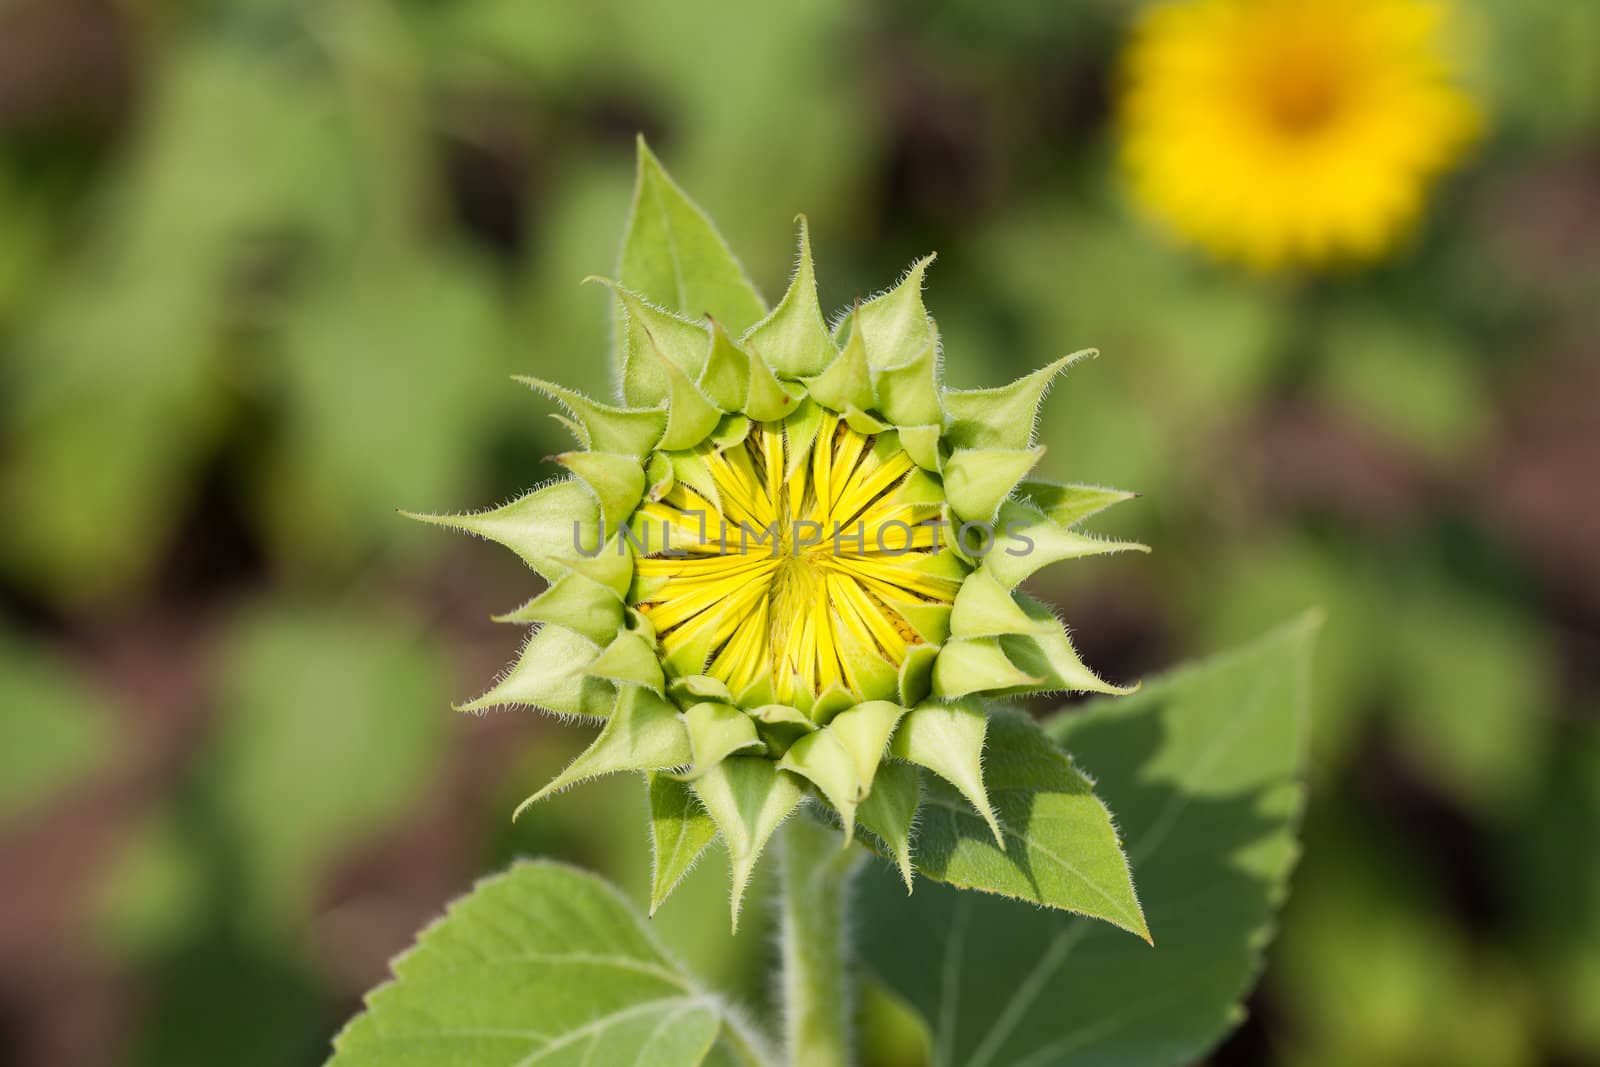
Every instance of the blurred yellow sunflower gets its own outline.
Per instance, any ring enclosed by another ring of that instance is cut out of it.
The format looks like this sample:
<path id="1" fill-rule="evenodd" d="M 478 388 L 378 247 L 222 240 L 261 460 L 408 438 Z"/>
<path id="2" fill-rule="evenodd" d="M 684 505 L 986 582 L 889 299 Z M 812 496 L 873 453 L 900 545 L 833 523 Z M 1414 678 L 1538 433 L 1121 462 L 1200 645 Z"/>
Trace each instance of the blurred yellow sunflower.
<path id="1" fill-rule="evenodd" d="M 1417 217 L 1430 181 L 1458 159 L 1482 126 L 1477 104 L 1458 85 L 1442 38 L 1447 6 L 1425 0 L 1183 0 L 1150 8 L 1140 19 L 1124 57 L 1120 109 L 1123 160 L 1139 200 L 1173 229 L 1217 254 L 1261 270 L 1373 259 L 1388 250 Z"/>

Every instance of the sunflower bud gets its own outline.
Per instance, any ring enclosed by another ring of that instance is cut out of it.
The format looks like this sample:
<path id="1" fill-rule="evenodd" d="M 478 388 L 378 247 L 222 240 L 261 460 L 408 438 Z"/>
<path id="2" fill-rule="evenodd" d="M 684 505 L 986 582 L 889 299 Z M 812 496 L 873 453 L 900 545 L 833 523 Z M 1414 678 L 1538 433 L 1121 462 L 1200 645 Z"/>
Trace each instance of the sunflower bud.
<path id="1" fill-rule="evenodd" d="M 520 704 L 602 724 L 594 744 L 520 808 L 585 779 L 628 770 L 648 776 L 657 856 L 652 906 L 659 904 L 706 845 L 720 837 L 732 856 L 734 922 L 744 888 L 771 835 L 808 795 L 838 816 L 847 846 L 861 829 L 895 859 L 909 888 L 915 864 L 912 831 L 925 772 L 952 784 L 1001 840 L 981 771 L 988 729 L 984 698 L 1063 691 L 1124 692 L 1085 667 L 1053 612 L 1015 590 L 1021 581 L 1048 563 L 1144 546 L 1093 538 L 1075 529 L 1082 520 L 1131 494 L 1031 480 L 1045 450 L 1033 441 L 1038 407 L 1053 379 L 1078 357 L 1068 356 L 1005 387 L 948 391 L 940 383 L 938 329 L 922 303 L 925 259 L 830 330 L 818 304 L 809 239 L 801 220 L 797 270 L 785 297 L 768 313 L 711 224 L 672 182 L 641 142 L 637 196 L 615 292 L 619 315 L 616 348 L 624 406 L 612 406 L 538 379 L 523 379 L 559 405 L 580 449 L 556 458 L 571 475 L 488 513 L 422 517 L 508 546 L 550 583 L 543 593 L 501 619 L 535 625 L 517 661 L 497 684 L 463 710 Z"/>

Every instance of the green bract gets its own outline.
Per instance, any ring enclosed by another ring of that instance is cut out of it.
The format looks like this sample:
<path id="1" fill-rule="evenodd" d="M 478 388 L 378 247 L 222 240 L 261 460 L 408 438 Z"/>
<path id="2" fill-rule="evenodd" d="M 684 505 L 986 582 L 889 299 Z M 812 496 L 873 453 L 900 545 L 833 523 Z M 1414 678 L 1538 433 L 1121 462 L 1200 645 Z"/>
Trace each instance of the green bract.
<path id="1" fill-rule="evenodd" d="M 1033 442 L 1038 405 L 1072 355 L 1002 388 L 958 392 L 939 383 L 939 331 L 921 301 L 926 259 L 830 329 L 818 304 L 807 230 L 801 223 L 797 271 L 783 299 L 769 311 L 715 230 L 641 144 L 634 206 L 615 282 L 620 405 L 602 403 L 537 378 L 524 381 L 557 402 L 580 448 L 556 458 L 572 474 L 488 513 L 424 517 L 507 545 L 550 583 L 545 592 L 502 618 L 535 626 L 516 664 L 465 711 L 520 704 L 603 724 L 593 745 L 522 807 L 584 779 L 625 770 L 647 774 L 656 858 L 652 906 L 659 905 L 703 850 L 719 836 L 732 856 L 734 922 L 745 884 L 775 829 L 807 799 L 892 858 L 909 888 L 913 872 L 1094 915 L 1148 936 L 1110 817 L 1073 764 L 1026 719 L 1009 715 L 999 729 L 983 699 L 1052 691 L 1123 692 L 1086 668 L 1053 612 L 1016 591 L 1019 582 L 1051 562 L 1142 547 L 1078 532 L 1079 522 L 1131 493 L 1030 480 L 1045 450 Z M 938 850 L 923 864 L 912 832 L 920 805 L 942 808 Z"/>

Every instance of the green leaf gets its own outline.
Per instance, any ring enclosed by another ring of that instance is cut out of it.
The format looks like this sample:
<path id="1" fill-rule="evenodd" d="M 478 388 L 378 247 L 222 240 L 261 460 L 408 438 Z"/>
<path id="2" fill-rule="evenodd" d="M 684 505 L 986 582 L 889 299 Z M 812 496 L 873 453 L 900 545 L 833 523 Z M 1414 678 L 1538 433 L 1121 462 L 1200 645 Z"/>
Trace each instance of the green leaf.
<path id="1" fill-rule="evenodd" d="M 766 306 L 711 221 L 669 176 L 641 137 L 638 142 L 638 161 L 632 209 L 623 242 L 618 268 L 619 282 L 672 312 L 697 320 L 709 313 L 737 337 L 765 314 Z"/>
<path id="2" fill-rule="evenodd" d="M 522 863 L 482 883 L 421 934 L 416 945 L 393 963 L 394 981 L 368 994 L 365 1010 L 336 1037 L 330 1067 L 393 1067 L 447 1064 L 498 1067 L 539 1064 L 650 1064 L 654 1067 L 694 1067 L 703 1061 L 725 1027 L 731 1026 L 721 1001 L 700 989 L 667 955 L 637 914 L 614 889 L 596 877 L 555 863 Z"/>
<path id="3" fill-rule="evenodd" d="M 652 916 L 697 861 L 717 834 L 716 825 L 696 798 L 689 786 L 674 776 L 653 773 L 647 775 L 650 807 L 653 865 L 650 906 Z"/>
<path id="4" fill-rule="evenodd" d="M 1013 713 L 991 715 L 982 768 L 995 814 L 992 823 L 975 810 L 972 798 L 946 781 L 927 778 L 914 855 L 917 871 L 935 880 L 1102 919 L 1148 940 L 1149 934 L 1109 812 L 1092 791 L 1091 783 L 1031 721 Z"/>
<path id="5" fill-rule="evenodd" d="M 1093 922 L 934 886 L 920 886 L 910 901 L 886 871 L 868 875 L 861 888 L 861 953 L 869 968 L 929 1020 L 937 1039 L 937 1063 L 986 1067 L 1073 1067 L 1114 1063 L 1131 1067 L 1162 1067 L 1198 1061 L 1240 1019 L 1239 1002 L 1254 981 L 1295 854 L 1295 830 L 1301 805 L 1309 657 L 1316 622 L 1306 619 L 1232 654 L 1180 670 L 1127 697 L 1061 715 L 1048 728 L 1099 776 L 1099 791 L 1117 812 L 1137 878 L 1154 950 Z M 1002 820 L 1010 821 L 1000 740 L 991 737 L 987 769 Z M 918 849 L 938 824 L 925 817 Z M 968 818 L 974 840 L 987 844 L 975 819 Z"/>
<path id="6" fill-rule="evenodd" d="M 78 680 L 68 667 L 46 652 L 0 630 L 0 706 L 6 710 L 0 716 L 0 819 L 14 815 L 46 800 L 95 768 L 109 754 L 113 740 L 110 719 L 101 698 Z"/>

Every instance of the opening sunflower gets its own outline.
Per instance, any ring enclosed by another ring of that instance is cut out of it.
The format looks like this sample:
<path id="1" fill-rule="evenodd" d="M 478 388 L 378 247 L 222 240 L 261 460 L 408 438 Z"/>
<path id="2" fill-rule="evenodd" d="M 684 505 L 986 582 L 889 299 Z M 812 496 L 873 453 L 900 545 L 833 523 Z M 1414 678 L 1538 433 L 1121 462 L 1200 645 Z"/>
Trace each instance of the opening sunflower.
<path id="1" fill-rule="evenodd" d="M 424 518 L 505 543 L 549 581 L 549 588 L 502 620 L 536 625 L 517 663 L 466 710 L 524 704 L 603 724 L 595 743 L 523 806 L 589 777 L 640 770 L 649 778 L 657 859 L 651 902 L 657 906 L 714 836 L 732 856 L 735 922 L 743 889 L 772 832 L 808 795 L 842 827 L 846 845 L 858 837 L 893 857 L 909 887 L 917 863 L 912 834 L 927 774 L 942 782 L 1005 853 L 1004 828 L 981 772 L 991 717 L 981 698 L 1064 691 L 1124 692 L 1085 667 L 1053 611 L 1016 591 L 1026 577 L 1052 562 L 1144 546 L 1091 538 L 1074 527 L 1130 493 L 1030 479 L 1044 452 L 1033 440 L 1037 409 L 1051 381 L 1078 357 L 1068 356 L 1003 388 L 949 391 L 938 380 L 939 331 L 922 304 L 923 259 L 894 288 L 860 305 L 831 330 L 818 305 L 808 234 L 802 220 L 797 271 L 783 300 L 767 311 L 712 227 L 641 145 L 635 216 L 616 293 L 622 406 L 604 404 L 540 379 L 525 381 L 558 402 L 581 449 L 555 457 L 573 474 L 491 512 Z M 677 267 L 691 254 L 700 262 L 693 287 Z M 1136 912 L 1111 919 L 1147 935 Z M 643 226 L 655 226 L 651 245 L 632 244 Z"/>

